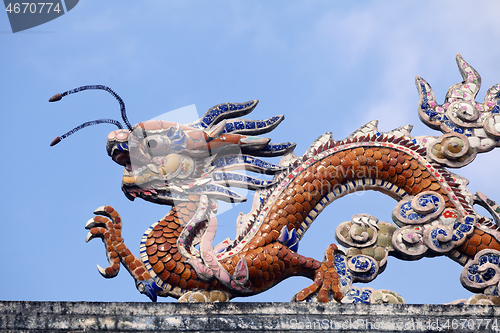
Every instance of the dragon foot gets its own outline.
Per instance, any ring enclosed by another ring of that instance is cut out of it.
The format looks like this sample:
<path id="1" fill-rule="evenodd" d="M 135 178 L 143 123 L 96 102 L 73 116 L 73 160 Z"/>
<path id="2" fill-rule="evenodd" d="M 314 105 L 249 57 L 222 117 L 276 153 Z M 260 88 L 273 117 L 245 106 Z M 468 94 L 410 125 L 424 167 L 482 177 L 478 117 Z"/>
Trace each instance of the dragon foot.
<path id="1" fill-rule="evenodd" d="M 324 303 L 334 301 L 338 302 L 344 297 L 339 286 L 339 278 L 334 265 L 334 253 L 337 248 L 336 244 L 330 244 L 325 253 L 324 261 L 315 273 L 314 282 L 309 286 L 298 293 L 293 297 L 292 301 L 301 302 L 317 302 Z"/>
<path id="2" fill-rule="evenodd" d="M 113 278 L 119 273 L 120 261 L 130 273 L 136 282 L 137 289 L 142 293 L 147 295 L 152 301 L 156 301 L 156 294 L 155 292 L 158 288 L 144 265 L 128 248 L 124 243 L 124 239 L 121 236 L 122 221 L 120 216 L 116 210 L 110 206 L 102 206 L 95 210 L 94 214 L 98 215 L 87 222 L 85 228 L 89 230 L 86 240 L 88 242 L 95 238 L 101 238 L 105 246 L 106 254 L 109 264 L 108 268 L 103 268 L 97 265 L 99 271 L 102 276 L 106 278 Z"/>
<path id="3" fill-rule="evenodd" d="M 189 291 L 183 294 L 178 300 L 178 302 L 188 303 L 205 302 L 228 302 L 231 298 L 230 294 L 226 293 L 227 292 L 216 290 L 211 291 Z"/>

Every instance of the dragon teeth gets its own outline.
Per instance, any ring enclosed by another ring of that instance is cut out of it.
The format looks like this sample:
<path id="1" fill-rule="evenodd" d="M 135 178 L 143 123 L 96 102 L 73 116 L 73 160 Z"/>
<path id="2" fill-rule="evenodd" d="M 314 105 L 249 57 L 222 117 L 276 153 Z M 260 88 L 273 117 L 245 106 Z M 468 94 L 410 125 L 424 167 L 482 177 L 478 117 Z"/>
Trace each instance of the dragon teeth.
<path id="1" fill-rule="evenodd" d="M 158 174 L 160 173 L 156 165 L 152 164 L 148 164 L 147 166 L 151 172 L 152 171 L 154 173 Z"/>

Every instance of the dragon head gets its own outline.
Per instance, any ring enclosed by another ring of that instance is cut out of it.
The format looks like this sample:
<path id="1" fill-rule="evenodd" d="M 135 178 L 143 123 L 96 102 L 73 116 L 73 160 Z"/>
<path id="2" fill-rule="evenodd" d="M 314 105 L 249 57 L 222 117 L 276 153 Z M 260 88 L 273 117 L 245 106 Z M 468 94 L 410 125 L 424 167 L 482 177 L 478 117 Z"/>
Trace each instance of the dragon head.
<path id="1" fill-rule="evenodd" d="M 257 158 L 263 156 L 280 156 L 296 147 L 294 143 L 271 144 L 270 139 L 256 136 L 273 130 L 285 117 L 277 116 L 261 121 L 256 121 L 243 119 L 229 120 L 250 113 L 257 106 L 258 100 L 241 103 L 224 103 L 212 107 L 197 121 L 187 124 L 183 124 L 162 120 L 149 120 L 131 126 L 126 117 L 124 104 L 120 97 L 107 86 L 84 86 L 54 96 L 48 101 L 57 101 L 66 95 L 88 89 L 101 89 L 109 92 L 120 102 L 123 120 L 129 129 L 124 129 L 120 122 L 110 119 L 101 119 L 85 123 L 55 139 L 50 145 L 55 145 L 66 137 L 87 126 L 102 123 L 113 123 L 119 128 L 108 134 L 106 145 L 107 152 L 114 162 L 123 166 L 122 190 L 130 201 L 139 198 L 159 204 L 175 205 L 176 201 L 190 201 L 190 195 L 207 195 L 213 198 L 230 202 L 241 202 L 247 199 L 228 188 L 232 186 L 248 188 L 253 190 L 271 186 L 275 182 L 251 177 L 232 170 L 243 169 L 261 173 L 272 174 L 280 171 L 284 168 Z"/>

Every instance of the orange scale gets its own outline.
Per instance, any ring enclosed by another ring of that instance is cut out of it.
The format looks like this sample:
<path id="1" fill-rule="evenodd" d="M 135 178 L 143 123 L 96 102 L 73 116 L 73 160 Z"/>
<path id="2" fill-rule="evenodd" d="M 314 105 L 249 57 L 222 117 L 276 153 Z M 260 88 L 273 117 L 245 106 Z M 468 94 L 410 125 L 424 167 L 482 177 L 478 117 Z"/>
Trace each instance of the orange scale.
<path id="1" fill-rule="evenodd" d="M 434 182 L 430 185 L 429 189 L 433 191 L 436 191 L 440 189 L 442 187 L 438 184 L 440 183 Z"/>
<path id="2" fill-rule="evenodd" d="M 165 221 L 169 222 L 174 221 L 175 217 L 173 215 L 169 215 L 165 217 L 164 220 Z"/>
<path id="3" fill-rule="evenodd" d="M 153 266 L 153 270 L 158 274 L 160 274 L 165 268 L 164 264 L 160 261 L 159 261 Z"/>
<path id="4" fill-rule="evenodd" d="M 152 245 L 146 248 L 146 252 L 148 255 L 152 255 L 156 253 L 157 251 L 157 245 L 155 244 L 153 245 Z"/>
<path id="5" fill-rule="evenodd" d="M 168 278 L 168 283 L 172 285 L 173 286 L 177 286 L 180 280 L 180 279 L 179 275 L 175 274 L 176 273 L 171 273 L 169 279 Z"/>
<path id="6" fill-rule="evenodd" d="M 162 236 L 163 235 L 163 231 L 161 230 L 157 230 L 152 232 L 152 236 L 155 238 L 158 238 Z"/>
<path id="7" fill-rule="evenodd" d="M 167 240 L 168 239 L 163 236 L 160 237 L 155 239 L 155 243 L 158 244 L 162 244 L 166 242 Z"/>
<path id="8" fill-rule="evenodd" d="M 175 261 L 177 261 L 181 260 L 182 257 L 180 253 L 178 252 L 177 251 L 177 249 L 173 249 L 172 248 L 171 253 L 175 252 L 172 250 L 174 250 L 176 251 L 175 255 L 174 253 L 172 257 Z"/>
<path id="9" fill-rule="evenodd" d="M 158 249 L 157 247 L 159 253 L 161 253 L 166 252 L 170 250 L 172 246 L 170 243 L 165 243 L 158 245 Z"/>
<path id="10" fill-rule="evenodd" d="M 144 273 L 145 271 L 144 267 L 140 267 L 138 268 L 133 272 L 137 275 L 140 275 Z"/>
<path id="11" fill-rule="evenodd" d="M 163 219 L 157 223 L 159 224 L 157 225 L 162 225 L 160 226 L 165 227 L 167 226 L 169 222 L 164 219 Z"/>
<path id="12" fill-rule="evenodd" d="M 487 245 L 491 243 L 492 237 L 488 234 L 486 233 L 481 236 L 481 241 L 482 243 Z"/>
<path id="13" fill-rule="evenodd" d="M 128 264 L 132 263 L 134 261 L 135 257 L 133 255 L 129 255 L 125 258 L 125 262 Z"/>
<path id="14" fill-rule="evenodd" d="M 187 285 L 188 285 L 186 280 L 181 279 L 178 285 L 178 287 L 183 288 L 181 289 L 186 289 Z"/>
<path id="15" fill-rule="evenodd" d="M 177 243 L 177 239 L 174 237 L 172 238 L 167 238 L 167 242 L 171 244 L 175 244 Z"/>
<path id="16" fill-rule="evenodd" d="M 488 248 L 489 247 L 485 244 L 480 244 L 477 248 L 477 252 L 479 252 L 483 250 Z"/>
<path id="17" fill-rule="evenodd" d="M 159 278 L 163 281 L 167 281 L 169 278 L 171 273 L 167 270 L 164 270 L 159 276 Z"/>

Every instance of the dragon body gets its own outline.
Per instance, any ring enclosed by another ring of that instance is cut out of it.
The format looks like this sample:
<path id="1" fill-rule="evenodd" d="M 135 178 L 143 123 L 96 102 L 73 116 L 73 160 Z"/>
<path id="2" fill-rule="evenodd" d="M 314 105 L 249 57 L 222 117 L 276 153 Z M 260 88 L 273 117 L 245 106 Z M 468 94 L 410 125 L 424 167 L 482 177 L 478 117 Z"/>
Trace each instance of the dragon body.
<path id="1" fill-rule="evenodd" d="M 320 136 L 301 157 L 294 156 L 294 143 L 273 144 L 259 136 L 274 129 L 284 118 L 280 115 L 263 121 L 229 120 L 250 113 L 258 102 L 220 104 L 212 108 L 198 121 L 184 125 L 163 121 L 143 121 L 129 130 L 119 129 L 109 134 L 107 144 L 108 153 L 116 163 L 124 166 L 122 189 L 129 199 L 139 198 L 156 203 L 174 206 L 167 215 L 147 229 L 141 241 L 139 258 L 131 253 L 121 236 L 122 219 L 111 206 L 100 207 L 87 225 L 89 232 L 87 240 L 98 237 L 104 241 L 110 266 L 98 269 L 104 277 L 113 277 L 118 273 L 121 263 L 132 275 L 139 290 L 155 301 L 157 296 L 172 296 L 184 301 L 225 301 L 234 297 L 252 295 L 265 291 L 288 277 L 300 275 L 310 278 L 314 282 L 294 296 L 295 301 L 402 302 L 400 295 L 382 290 L 382 296 L 369 288 L 360 289 L 352 285 L 355 281 L 366 282 L 373 280 L 384 267 L 388 255 L 413 260 L 427 256 L 446 255 L 465 266 L 460 280 L 468 290 L 483 293 L 490 299 L 498 297 L 498 277 L 500 273 L 500 234 L 497 230 L 500 208 L 482 193 L 473 194 L 466 188 L 469 181 L 447 170 L 467 165 L 479 153 L 488 151 L 499 145 L 500 133 L 494 125 L 500 124 L 498 84 L 488 90 L 483 104 L 474 100 L 480 85 L 480 76 L 458 55 L 457 60 L 464 81 L 450 88 L 443 104 L 438 106 L 429 84 L 417 76 L 416 83 L 420 93 L 419 116 L 428 125 L 445 133 L 440 136 L 410 136 L 411 126 L 404 126 L 385 133 L 378 132 L 376 121 L 369 122 L 343 140 L 335 141 L 330 133 Z M 299 241 L 315 219 L 330 203 L 348 193 L 375 189 L 399 201 L 392 214 L 395 225 L 364 214 L 355 216 L 337 228 L 337 240 L 348 249 L 343 250 L 332 244 L 328 246 L 322 261 L 297 254 Z M 212 244 L 217 226 L 217 200 L 238 202 L 246 199 L 228 188 L 233 186 L 255 190 L 251 212 L 238 216 L 236 236 L 217 245 Z M 273 175 L 272 179 L 265 180 L 234 172 L 238 169 Z M 473 204 L 482 204 L 492 213 L 492 218 L 480 216 L 474 209 Z M 279 164 L 270 163 L 260 157 L 282 156 Z"/>

